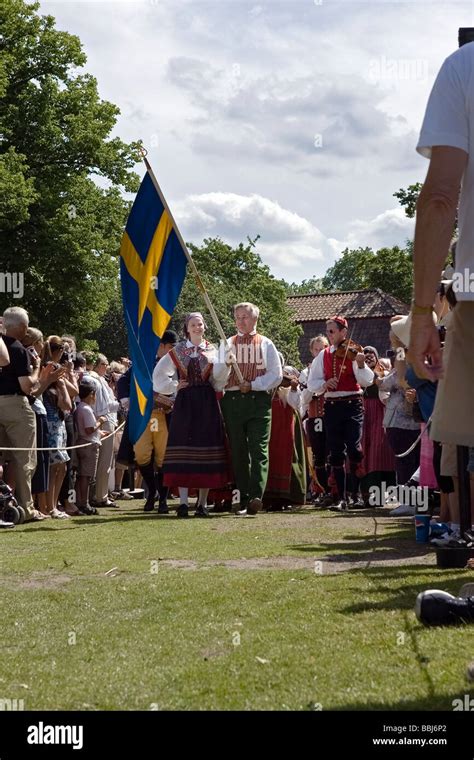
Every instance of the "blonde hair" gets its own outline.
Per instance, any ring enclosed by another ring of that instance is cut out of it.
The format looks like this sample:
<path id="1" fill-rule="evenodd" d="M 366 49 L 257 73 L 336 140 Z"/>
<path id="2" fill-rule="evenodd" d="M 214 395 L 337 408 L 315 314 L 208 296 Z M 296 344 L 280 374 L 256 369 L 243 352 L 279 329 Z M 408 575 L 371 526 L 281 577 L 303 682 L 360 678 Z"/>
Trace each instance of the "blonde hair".
<path id="1" fill-rule="evenodd" d="M 23 345 L 26 347 L 33 346 L 36 342 L 40 341 L 44 341 L 43 334 L 39 329 L 32 327 L 28 327 L 25 337 L 23 340 Z"/>
<path id="2" fill-rule="evenodd" d="M 319 342 L 323 343 L 326 347 L 329 346 L 329 342 L 326 336 L 320 334 L 310 339 L 309 346 L 310 350 L 311 350 L 314 344 L 314 343 Z"/>

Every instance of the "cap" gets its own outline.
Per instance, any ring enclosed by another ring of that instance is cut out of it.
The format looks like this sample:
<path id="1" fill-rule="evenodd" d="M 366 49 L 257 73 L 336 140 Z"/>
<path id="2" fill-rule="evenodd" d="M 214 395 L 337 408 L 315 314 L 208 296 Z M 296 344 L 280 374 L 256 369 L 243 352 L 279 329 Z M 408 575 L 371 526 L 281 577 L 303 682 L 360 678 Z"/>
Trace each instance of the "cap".
<path id="1" fill-rule="evenodd" d="M 348 327 L 348 323 L 346 319 L 341 316 L 335 315 L 330 317 L 325 321 L 328 322 L 335 322 L 342 330 L 342 328 L 346 328 Z"/>

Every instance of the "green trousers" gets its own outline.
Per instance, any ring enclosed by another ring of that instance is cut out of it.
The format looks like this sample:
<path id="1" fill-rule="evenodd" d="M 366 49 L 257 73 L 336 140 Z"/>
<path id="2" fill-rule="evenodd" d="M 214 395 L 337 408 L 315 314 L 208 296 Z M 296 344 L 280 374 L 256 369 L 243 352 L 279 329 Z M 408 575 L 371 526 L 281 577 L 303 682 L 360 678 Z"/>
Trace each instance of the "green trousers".
<path id="1" fill-rule="evenodd" d="M 244 508 L 253 497 L 262 499 L 267 480 L 269 460 L 268 447 L 271 428 L 271 395 L 265 392 L 250 392 L 244 395 L 239 391 L 230 391 L 225 393 L 221 401 L 221 406 L 231 450 L 232 462 L 236 486 L 240 493 L 240 503 Z"/>

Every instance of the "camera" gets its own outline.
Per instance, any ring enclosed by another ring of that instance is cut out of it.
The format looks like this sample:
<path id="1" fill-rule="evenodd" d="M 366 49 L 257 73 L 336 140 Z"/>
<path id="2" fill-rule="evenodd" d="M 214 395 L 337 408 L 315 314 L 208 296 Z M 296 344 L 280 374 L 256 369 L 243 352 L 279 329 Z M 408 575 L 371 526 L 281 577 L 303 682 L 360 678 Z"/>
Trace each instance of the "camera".
<path id="1" fill-rule="evenodd" d="M 61 356 L 59 360 L 59 364 L 62 365 L 66 363 L 74 361 L 73 360 L 73 356 L 72 352 L 66 351 L 64 351 Z"/>

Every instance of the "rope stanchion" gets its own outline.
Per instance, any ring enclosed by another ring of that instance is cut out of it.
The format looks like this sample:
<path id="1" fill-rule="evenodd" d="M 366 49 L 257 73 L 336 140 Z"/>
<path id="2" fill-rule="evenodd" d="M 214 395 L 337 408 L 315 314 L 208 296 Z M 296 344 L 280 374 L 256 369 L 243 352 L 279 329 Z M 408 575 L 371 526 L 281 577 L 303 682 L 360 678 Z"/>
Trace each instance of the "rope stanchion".
<path id="1" fill-rule="evenodd" d="M 63 451 L 76 449 L 85 447 L 97 444 L 95 441 L 91 441 L 84 444 L 77 444 L 73 446 L 66 447 L 62 446 L 58 446 L 45 448 L 32 447 L 23 448 L 17 447 L 16 448 L 10 447 L 4 447 L 0 445 L 0 452 L 2 453 L 8 451 L 55 451 L 59 450 Z M 126 422 L 122 422 L 114 431 L 112 431 L 102 438 L 101 437 L 101 441 L 107 440 L 110 436 L 114 436 L 120 429 L 124 427 L 125 423 Z"/>

